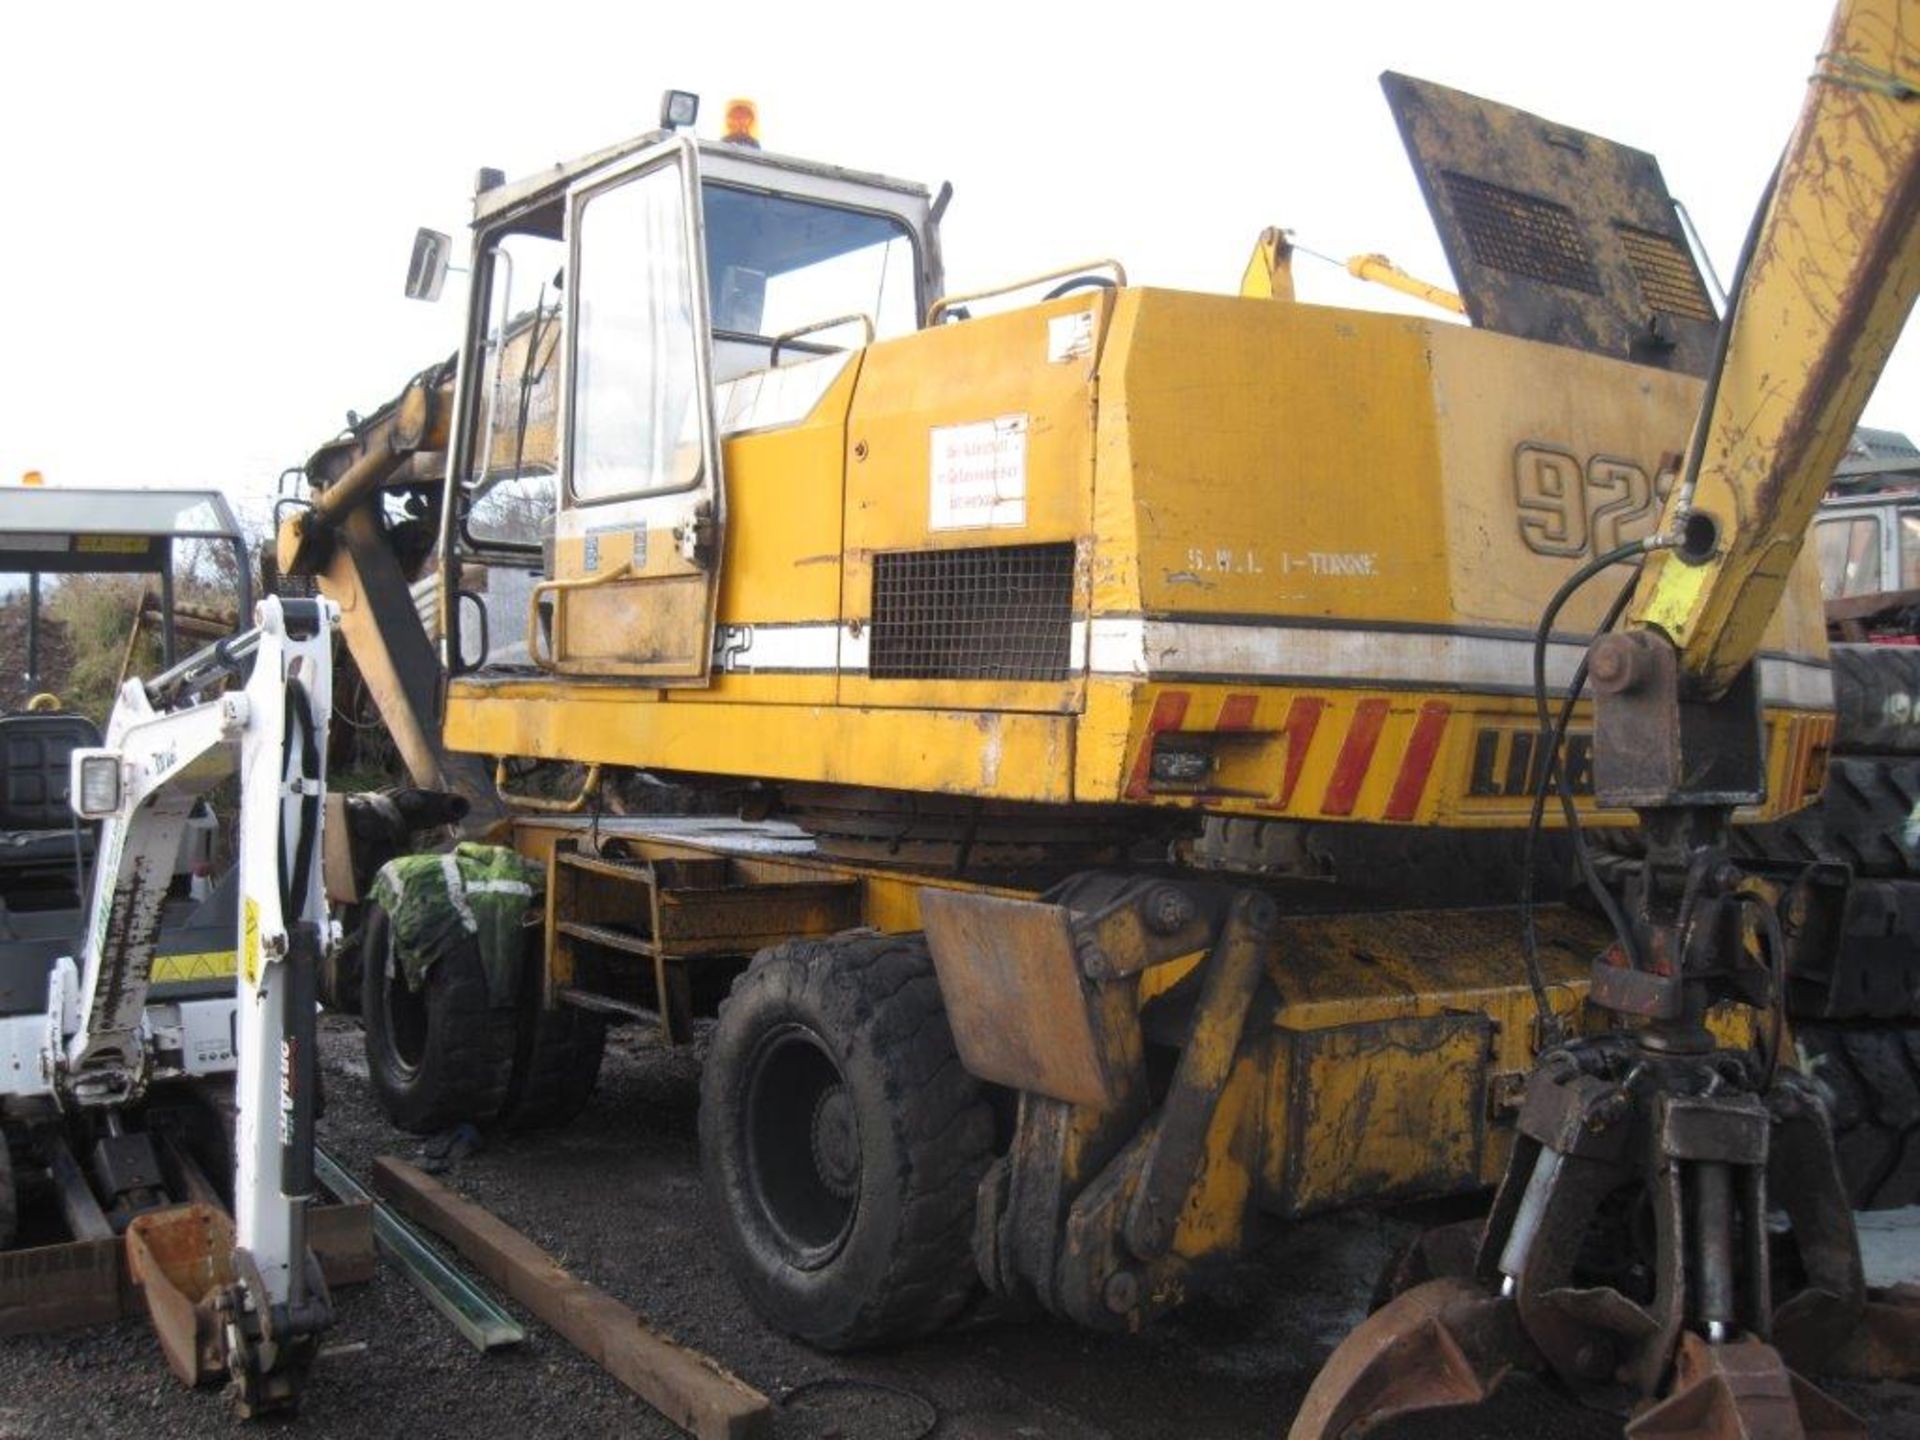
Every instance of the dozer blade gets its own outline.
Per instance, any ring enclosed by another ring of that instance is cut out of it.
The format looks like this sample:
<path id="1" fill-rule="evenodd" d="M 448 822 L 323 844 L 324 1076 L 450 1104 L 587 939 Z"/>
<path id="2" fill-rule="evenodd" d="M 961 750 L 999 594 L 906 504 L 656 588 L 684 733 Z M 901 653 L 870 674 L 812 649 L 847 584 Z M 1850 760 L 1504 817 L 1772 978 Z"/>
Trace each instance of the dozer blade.
<path id="1" fill-rule="evenodd" d="M 1465 1278 L 1443 1277 L 1414 1286 L 1368 1317 L 1340 1344 L 1316 1378 L 1290 1430 L 1288 1440 L 1333 1440 L 1361 1436 L 1391 1419 L 1415 1411 L 1473 1405 L 1488 1399 L 1514 1368 L 1535 1368 L 1539 1360 L 1520 1332 L 1511 1301 L 1492 1296 Z"/>
<path id="2" fill-rule="evenodd" d="M 231 1218 L 212 1206 L 196 1203 L 143 1214 L 132 1221 L 126 1234 L 129 1271 L 144 1295 L 151 1320 L 170 1368 L 186 1385 L 195 1386 L 227 1377 L 216 1302 L 221 1293 L 235 1283 L 234 1259 L 235 1237 Z"/>
<path id="3" fill-rule="evenodd" d="M 1755 1339 L 1713 1345 L 1691 1333 L 1681 1340 L 1670 1394 L 1641 1413 L 1625 1429 L 1630 1440 L 1796 1440 L 1864 1440 L 1867 1432 L 1860 1418 L 1789 1370 L 1773 1347 Z"/>

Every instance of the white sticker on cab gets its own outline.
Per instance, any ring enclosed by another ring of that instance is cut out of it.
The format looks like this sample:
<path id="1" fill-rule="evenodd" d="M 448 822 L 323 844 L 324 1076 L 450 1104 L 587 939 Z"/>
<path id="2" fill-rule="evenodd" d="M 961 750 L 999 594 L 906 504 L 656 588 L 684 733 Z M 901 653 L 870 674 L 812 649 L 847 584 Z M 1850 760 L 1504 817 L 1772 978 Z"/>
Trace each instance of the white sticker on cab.
<path id="1" fill-rule="evenodd" d="M 979 422 L 933 428 L 930 432 L 929 529 L 936 530 L 1018 527 L 1026 523 L 1026 442 L 1029 417 L 1019 413 Z"/>
<path id="2" fill-rule="evenodd" d="M 1070 314 L 1052 317 L 1048 320 L 1048 362 L 1055 364 L 1065 363 L 1091 355 L 1093 347 L 1094 317 L 1092 310 L 1082 310 Z"/>

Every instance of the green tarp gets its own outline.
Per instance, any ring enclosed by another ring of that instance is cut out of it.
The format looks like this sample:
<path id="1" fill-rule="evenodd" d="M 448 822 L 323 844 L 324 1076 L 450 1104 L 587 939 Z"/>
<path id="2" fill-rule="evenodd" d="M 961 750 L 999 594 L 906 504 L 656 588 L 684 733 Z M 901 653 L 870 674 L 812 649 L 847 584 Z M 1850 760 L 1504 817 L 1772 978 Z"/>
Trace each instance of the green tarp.
<path id="1" fill-rule="evenodd" d="M 389 915 L 396 954 L 410 988 L 419 990 L 434 962 L 460 943 L 475 943 L 487 975 L 490 997 L 496 1006 L 514 1003 L 526 920 L 544 886 L 544 870 L 508 848 L 462 842 L 450 853 L 412 855 L 392 860 L 379 871 L 370 895 Z"/>

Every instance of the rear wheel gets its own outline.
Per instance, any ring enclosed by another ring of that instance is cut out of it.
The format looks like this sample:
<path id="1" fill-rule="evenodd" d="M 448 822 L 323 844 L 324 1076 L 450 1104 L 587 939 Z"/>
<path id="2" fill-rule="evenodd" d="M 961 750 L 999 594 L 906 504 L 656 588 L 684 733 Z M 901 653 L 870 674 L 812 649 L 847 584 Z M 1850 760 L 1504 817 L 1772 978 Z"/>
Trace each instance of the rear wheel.
<path id="1" fill-rule="evenodd" d="M 369 903 L 363 930 L 362 1011 L 370 1082 L 382 1109 L 395 1126 L 415 1134 L 431 1134 L 462 1122 L 489 1123 L 499 1116 L 508 1094 L 516 1051 L 516 1011 L 493 1005 L 477 946 L 464 940 L 433 960 L 418 991 L 409 986 L 395 951 L 390 918 L 381 906 Z"/>
<path id="2" fill-rule="evenodd" d="M 902 1341 L 934 1331 L 957 1314 L 979 1282 L 970 1247 L 976 1192 L 991 1155 L 995 1125 L 982 1086 L 960 1063 L 924 939 L 918 936 L 857 935 L 790 942 L 761 953 L 723 1006 L 703 1075 L 700 1127 L 703 1169 L 737 1276 L 758 1310 L 774 1325 L 824 1349 L 840 1349 Z"/>
<path id="3" fill-rule="evenodd" d="M 531 1130 L 566 1125 L 586 1107 L 595 1086 L 606 1044 L 607 1024 L 604 1016 L 565 1004 L 549 1009 L 543 1007 L 543 931 L 530 930 L 521 982 L 518 1041 L 509 1093 L 501 1120 L 511 1130 Z"/>

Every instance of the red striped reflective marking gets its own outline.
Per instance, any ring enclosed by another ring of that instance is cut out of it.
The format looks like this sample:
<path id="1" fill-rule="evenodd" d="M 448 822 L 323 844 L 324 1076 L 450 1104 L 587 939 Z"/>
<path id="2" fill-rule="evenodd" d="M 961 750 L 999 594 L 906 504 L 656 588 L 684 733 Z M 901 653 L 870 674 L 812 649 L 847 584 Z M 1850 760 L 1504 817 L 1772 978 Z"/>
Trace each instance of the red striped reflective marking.
<path id="1" fill-rule="evenodd" d="M 1148 796 L 1154 740 L 1158 734 L 1180 728 L 1185 719 L 1190 699 L 1188 691 L 1162 691 L 1156 698 L 1127 791 L 1128 798 L 1140 799 Z"/>
<path id="2" fill-rule="evenodd" d="M 1223 702 L 1215 727 L 1215 731 L 1245 731 L 1252 727 L 1258 697 L 1252 694 L 1236 693 L 1227 696 Z"/>
<path id="3" fill-rule="evenodd" d="M 1358 793 L 1367 774 L 1389 711 L 1389 701 L 1376 698 L 1361 701 L 1356 707 L 1321 803 L 1321 813 L 1332 816 L 1345 816 L 1352 814 Z"/>
<path id="4" fill-rule="evenodd" d="M 1443 702 L 1429 701 L 1423 704 L 1415 723 L 1400 770 L 1386 805 L 1385 818 L 1395 821 L 1410 821 L 1415 817 L 1442 740 L 1450 713 L 1450 706 Z"/>
<path id="5" fill-rule="evenodd" d="M 1300 695 L 1291 701 L 1282 729 L 1285 743 L 1284 771 L 1280 790 L 1272 801 L 1262 803 L 1262 808 L 1285 809 L 1290 805 L 1303 769 L 1308 750 L 1327 702 L 1319 697 Z"/>

